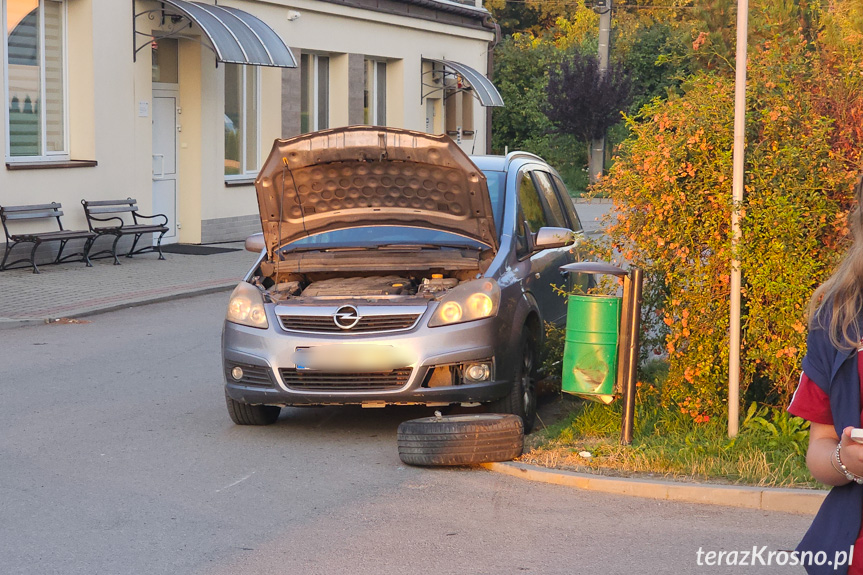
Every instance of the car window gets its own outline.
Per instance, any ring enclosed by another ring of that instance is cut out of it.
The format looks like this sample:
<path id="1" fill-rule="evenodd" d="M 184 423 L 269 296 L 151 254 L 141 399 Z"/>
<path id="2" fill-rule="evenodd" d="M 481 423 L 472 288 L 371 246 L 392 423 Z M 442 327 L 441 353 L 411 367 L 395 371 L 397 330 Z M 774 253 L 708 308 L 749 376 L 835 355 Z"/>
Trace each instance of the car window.
<path id="1" fill-rule="evenodd" d="M 568 223 L 559 199 L 555 191 L 549 174 L 541 171 L 532 171 L 537 185 L 544 199 L 547 210 L 546 216 L 548 221 L 551 226 L 569 228 Z"/>
<path id="2" fill-rule="evenodd" d="M 521 177 L 519 188 L 519 201 L 524 220 L 528 223 L 531 232 L 535 232 L 548 225 L 541 201 L 537 190 L 532 179 L 528 173 L 524 172 Z"/>
<path id="3" fill-rule="evenodd" d="M 562 180 L 557 175 L 551 175 L 561 199 L 564 203 L 564 207 L 567 214 L 568 214 L 571 225 L 571 229 L 577 232 L 583 229 L 580 219 L 574 206 L 568 190 Z"/>
<path id="4" fill-rule="evenodd" d="M 505 194 L 505 187 L 506 173 L 499 171 L 482 171 L 486 177 L 493 213 L 496 230 L 499 238 L 502 231 L 503 205 Z"/>

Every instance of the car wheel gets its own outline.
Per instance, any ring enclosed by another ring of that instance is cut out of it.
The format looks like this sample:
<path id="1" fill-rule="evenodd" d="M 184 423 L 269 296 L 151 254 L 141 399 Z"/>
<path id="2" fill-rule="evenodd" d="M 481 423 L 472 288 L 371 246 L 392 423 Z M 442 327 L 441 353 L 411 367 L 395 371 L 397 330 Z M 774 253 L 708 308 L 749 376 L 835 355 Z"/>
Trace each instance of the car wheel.
<path id="1" fill-rule="evenodd" d="M 236 425 L 255 425 L 260 426 L 273 424 L 278 418 L 281 408 L 277 406 L 259 405 L 250 405 L 233 400 L 225 390 L 225 398 L 228 412 L 231 419 Z"/>
<path id="2" fill-rule="evenodd" d="M 509 394 L 500 399 L 488 404 L 489 411 L 518 415 L 522 419 L 525 433 L 529 433 L 535 424 L 537 404 L 536 373 L 537 368 L 536 355 L 536 347 L 533 336 L 524 335 L 521 342 L 521 360 L 518 364 L 513 380 L 513 385 Z"/>
<path id="3" fill-rule="evenodd" d="M 399 458 L 409 465 L 429 466 L 467 465 L 499 461 L 508 461 L 521 455 L 523 448 L 523 427 L 521 419 L 513 415 L 501 414 L 478 414 L 474 415 L 457 415 L 416 419 L 403 422 L 399 425 L 397 436 Z"/>

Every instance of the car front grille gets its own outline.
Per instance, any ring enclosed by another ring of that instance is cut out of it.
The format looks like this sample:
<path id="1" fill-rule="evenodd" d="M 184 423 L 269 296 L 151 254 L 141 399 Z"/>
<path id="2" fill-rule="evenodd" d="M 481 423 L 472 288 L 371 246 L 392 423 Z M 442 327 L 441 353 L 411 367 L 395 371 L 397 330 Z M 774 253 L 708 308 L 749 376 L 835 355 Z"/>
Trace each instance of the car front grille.
<path id="1" fill-rule="evenodd" d="M 316 371 L 310 370 L 298 370 L 294 368 L 284 368 L 279 370 L 286 387 L 294 390 L 341 391 L 376 391 L 398 389 L 403 387 L 407 384 L 411 374 L 412 368 L 402 368 L 384 372 L 350 373 Z"/>
<path id="2" fill-rule="evenodd" d="M 272 387 L 273 381 L 271 370 L 267 367 L 244 364 L 230 363 L 226 365 L 226 376 L 228 381 L 233 383 L 245 385 L 264 387 Z M 231 371 L 236 365 L 243 369 L 243 376 L 239 381 L 233 378 Z"/>
<path id="3" fill-rule="evenodd" d="M 373 315 L 362 317 L 357 324 L 349 329 L 343 329 L 336 325 L 332 315 L 283 315 L 279 317 L 283 330 L 292 331 L 318 333 L 343 333 L 347 334 L 358 333 L 383 332 L 397 331 L 411 329 L 421 314 L 398 314 L 396 315 Z"/>

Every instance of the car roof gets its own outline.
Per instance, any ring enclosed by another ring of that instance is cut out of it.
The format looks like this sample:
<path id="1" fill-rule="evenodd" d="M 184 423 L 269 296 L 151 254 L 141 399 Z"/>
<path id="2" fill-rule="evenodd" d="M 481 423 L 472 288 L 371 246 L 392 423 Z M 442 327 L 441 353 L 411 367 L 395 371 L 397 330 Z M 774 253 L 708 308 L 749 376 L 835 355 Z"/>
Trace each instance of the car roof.
<path id="1" fill-rule="evenodd" d="M 470 156 L 470 158 L 482 171 L 499 171 L 503 172 L 507 171 L 511 163 L 517 160 L 526 160 L 538 162 L 545 164 L 546 162 L 537 155 L 521 151 L 509 152 L 506 156 L 500 155 L 478 155 Z"/>

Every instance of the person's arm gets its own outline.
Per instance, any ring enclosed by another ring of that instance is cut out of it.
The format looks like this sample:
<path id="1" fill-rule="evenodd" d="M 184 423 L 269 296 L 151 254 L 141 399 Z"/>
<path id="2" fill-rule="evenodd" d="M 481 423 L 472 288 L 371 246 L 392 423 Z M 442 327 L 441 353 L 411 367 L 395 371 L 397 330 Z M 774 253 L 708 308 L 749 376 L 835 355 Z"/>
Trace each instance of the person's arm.
<path id="1" fill-rule="evenodd" d="M 806 458 L 807 466 L 814 478 L 824 484 L 834 486 L 846 485 L 850 482 L 840 470 L 835 454 L 836 449 L 839 439 L 833 425 L 812 422 L 810 428 L 810 435 Z M 841 459 L 848 471 L 857 475 L 863 476 L 863 444 L 859 444 L 849 438 L 852 427 L 846 427 L 843 431 L 842 438 Z"/>

